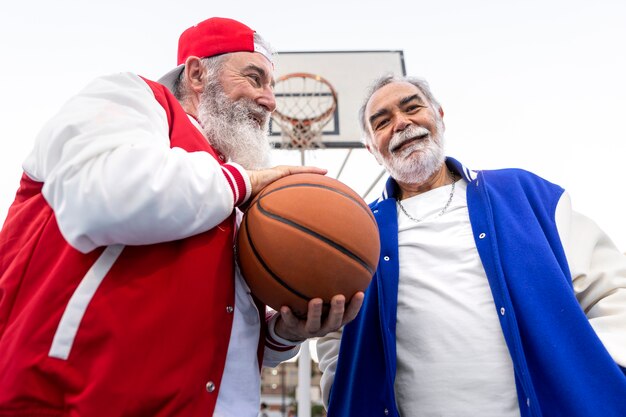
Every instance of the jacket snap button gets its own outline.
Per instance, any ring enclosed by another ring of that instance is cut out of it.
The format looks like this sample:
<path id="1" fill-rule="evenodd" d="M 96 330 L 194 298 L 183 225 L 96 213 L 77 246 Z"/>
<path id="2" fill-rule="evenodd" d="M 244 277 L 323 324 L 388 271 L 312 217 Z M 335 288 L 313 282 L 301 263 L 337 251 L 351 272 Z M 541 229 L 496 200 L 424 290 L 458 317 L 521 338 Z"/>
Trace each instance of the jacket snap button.
<path id="1" fill-rule="evenodd" d="M 234 310 L 235 309 L 231 306 L 227 306 L 226 309 L 227 313 L 232 313 Z"/>
<path id="2" fill-rule="evenodd" d="M 389 261 L 390 259 L 390 257 L 389 256 L 385 256 L 383 259 L 386 261 Z"/>
<path id="3" fill-rule="evenodd" d="M 483 239 L 487 236 L 486 235 L 485 233 L 481 233 L 479 236 L 479 239 Z"/>
<path id="4" fill-rule="evenodd" d="M 215 388 L 215 384 L 211 381 L 208 381 L 206 385 L 206 391 L 210 393 L 214 392 Z"/>

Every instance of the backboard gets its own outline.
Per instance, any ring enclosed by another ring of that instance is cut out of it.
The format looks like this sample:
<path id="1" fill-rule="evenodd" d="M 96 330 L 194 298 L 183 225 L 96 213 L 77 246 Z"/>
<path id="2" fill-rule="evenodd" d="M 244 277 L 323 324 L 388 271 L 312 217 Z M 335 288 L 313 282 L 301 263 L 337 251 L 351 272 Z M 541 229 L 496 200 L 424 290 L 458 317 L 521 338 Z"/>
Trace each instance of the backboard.
<path id="1" fill-rule="evenodd" d="M 288 74 L 299 73 L 306 73 L 316 75 L 328 81 L 336 91 L 337 105 L 329 122 L 323 127 L 321 139 L 322 146 L 326 148 L 362 148 L 361 135 L 358 120 L 358 112 L 367 90 L 375 79 L 385 74 L 391 73 L 402 76 L 406 74 L 404 60 L 403 51 L 321 51 L 279 52 L 274 74 L 277 79 Z M 281 140 L 281 128 L 273 121 L 270 125 L 270 134 L 277 148 L 283 147 Z M 306 96 L 308 92 L 290 91 L 290 96 Z M 278 106 L 280 106 L 281 92 L 277 90 L 276 95 Z"/>

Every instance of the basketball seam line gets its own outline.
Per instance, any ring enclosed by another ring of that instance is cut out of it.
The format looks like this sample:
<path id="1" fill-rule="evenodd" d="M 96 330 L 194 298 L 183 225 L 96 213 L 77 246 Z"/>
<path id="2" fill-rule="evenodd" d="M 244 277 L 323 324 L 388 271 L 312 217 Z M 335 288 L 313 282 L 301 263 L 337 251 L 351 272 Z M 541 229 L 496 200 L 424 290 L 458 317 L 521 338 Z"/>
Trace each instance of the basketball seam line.
<path id="1" fill-rule="evenodd" d="M 261 265 L 271 276 L 275 280 L 285 288 L 297 296 L 307 301 L 312 299 L 312 297 L 309 297 L 291 287 L 285 282 L 277 275 L 273 272 L 263 260 L 252 241 L 250 236 L 248 224 L 248 219 L 246 215 L 245 219 L 245 223 L 247 231 L 246 236 L 250 247 L 254 254 L 256 259 L 261 263 Z M 328 305 L 330 304 L 324 301 L 324 305 Z"/>
<path id="2" fill-rule="evenodd" d="M 374 222 L 376 225 L 376 221 L 367 203 L 363 202 L 364 206 L 360 201 L 356 199 L 351 195 L 335 188 L 323 185 L 318 184 L 306 183 L 297 183 L 295 184 L 291 184 L 280 187 L 265 193 L 258 198 L 259 202 L 263 198 L 273 193 L 283 189 L 296 187 L 300 186 L 304 186 L 320 188 L 343 195 L 356 203 L 361 209 L 365 211 L 368 215 Z"/>
<path id="3" fill-rule="evenodd" d="M 260 198 L 256 205 L 262 213 L 278 221 L 289 225 L 299 230 L 306 232 L 325 243 L 354 260 L 364 267 L 367 271 L 373 275 L 374 272 L 370 266 L 358 256 L 346 248 L 338 244 L 326 237 L 306 227 L 268 211 L 262 207 Z"/>

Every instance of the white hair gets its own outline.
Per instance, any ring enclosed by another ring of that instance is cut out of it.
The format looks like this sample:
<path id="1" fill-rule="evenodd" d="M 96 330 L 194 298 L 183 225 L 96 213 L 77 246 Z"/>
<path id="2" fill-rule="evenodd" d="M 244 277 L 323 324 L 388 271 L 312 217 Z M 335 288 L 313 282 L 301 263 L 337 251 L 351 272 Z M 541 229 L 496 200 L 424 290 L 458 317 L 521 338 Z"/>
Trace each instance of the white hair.
<path id="1" fill-rule="evenodd" d="M 407 76 L 396 76 L 392 74 L 387 74 L 380 77 L 374 81 L 368 90 L 359 112 L 359 120 L 365 144 L 372 144 L 372 139 L 368 127 L 368 121 L 366 120 L 365 111 L 368 103 L 374 93 L 383 87 L 392 83 L 405 82 L 414 85 L 424 96 L 433 107 L 438 111 L 441 107 L 431 91 L 428 82 L 425 80 L 417 77 Z"/>

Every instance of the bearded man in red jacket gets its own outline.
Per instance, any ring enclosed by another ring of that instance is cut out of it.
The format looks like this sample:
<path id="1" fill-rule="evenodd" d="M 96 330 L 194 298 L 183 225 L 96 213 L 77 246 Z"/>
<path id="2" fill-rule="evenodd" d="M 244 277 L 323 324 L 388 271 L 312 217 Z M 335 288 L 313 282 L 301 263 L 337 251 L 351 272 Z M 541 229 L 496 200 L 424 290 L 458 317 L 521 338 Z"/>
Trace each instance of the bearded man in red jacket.
<path id="1" fill-rule="evenodd" d="M 43 129 L 23 165 L 25 173 L 0 235 L 0 416 L 254 416 L 259 408 L 260 366 L 273 366 L 297 353 L 299 341 L 335 330 L 355 316 L 363 299 L 360 292 L 348 306 L 343 295 L 333 297 L 329 316 L 323 320 L 321 299 L 310 300 L 307 320 L 298 320 L 287 307 L 266 318 L 264 306 L 256 303 L 242 278 L 236 272 L 233 248 L 237 209 L 273 180 L 298 172 L 325 173 L 317 168 L 284 166 L 267 169 L 269 115 L 275 108 L 272 52 L 268 44 L 249 27 L 232 19 L 210 18 L 186 30 L 179 39 L 178 66 L 157 82 L 127 72 L 98 78 L 66 103 Z"/>

